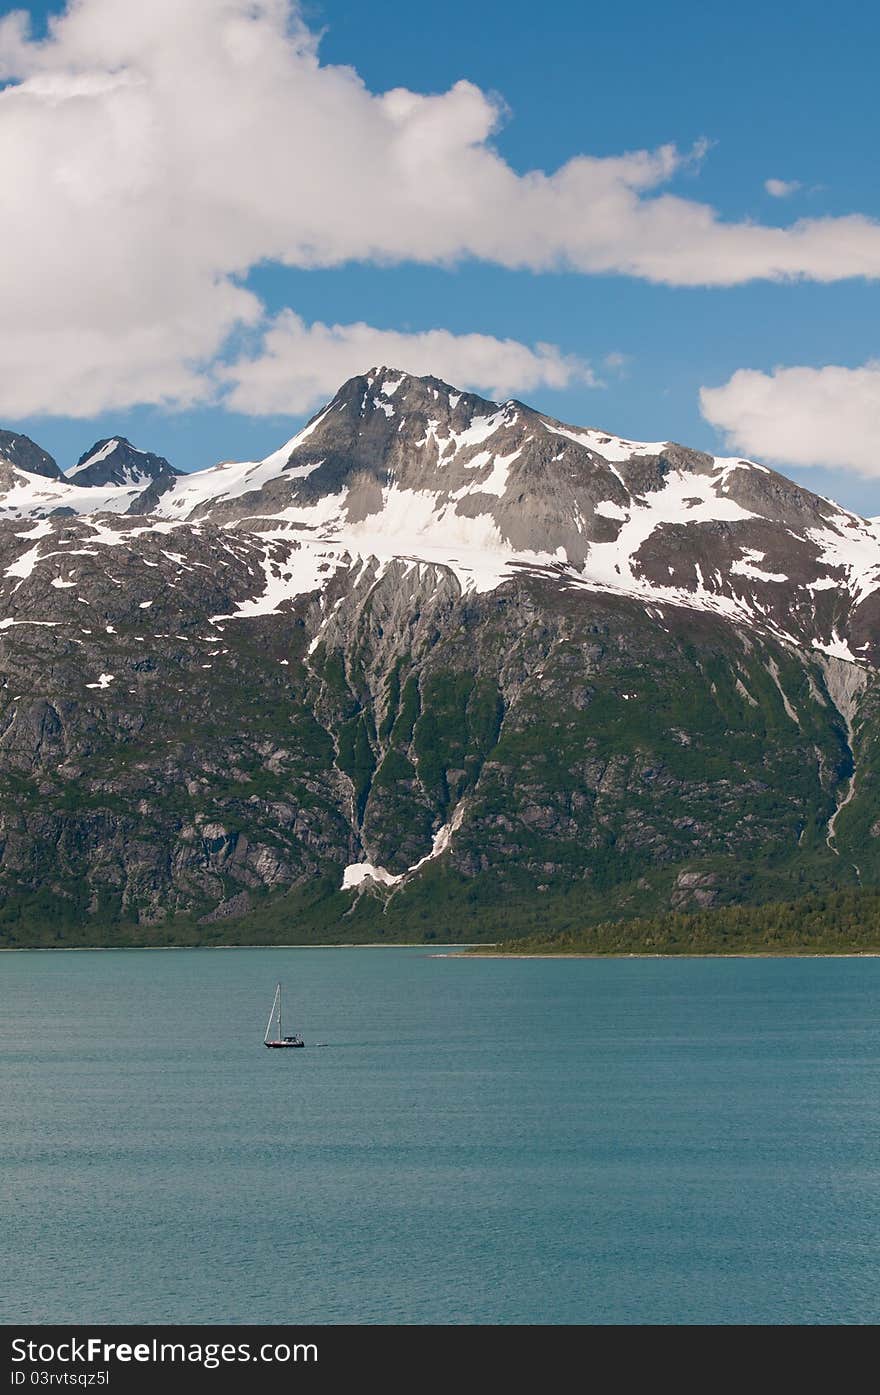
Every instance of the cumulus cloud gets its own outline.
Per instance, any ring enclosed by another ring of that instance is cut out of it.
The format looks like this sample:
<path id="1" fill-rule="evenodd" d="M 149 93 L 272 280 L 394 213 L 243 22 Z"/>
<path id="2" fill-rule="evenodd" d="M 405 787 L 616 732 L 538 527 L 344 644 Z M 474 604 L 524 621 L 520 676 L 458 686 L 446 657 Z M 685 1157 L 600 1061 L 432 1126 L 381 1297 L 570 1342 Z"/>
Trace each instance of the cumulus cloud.
<path id="1" fill-rule="evenodd" d="M 786 181 L 776 178 L 770 178 L 765 181 L 764 187 L 767 193 L 776 198 L 784 198 L 791 195 L 800 189 L 801 185 L 799 181 Z"/>
<path id="2" fill-rule="evenodd" d="M 880 476 L 880 362 L 873 361 L 855 369 L 832 365 L 821 367 L 778 367 L 770 374 L 752 370 L 738 370 L 722 387 L 701 389 L 700 400 L 704 417 L 723 432 L 731 447 L 756 458 L 768 458 L 787 465 L 839 467 L 867 476 Z"/>
<path id="3" fill-rule="evenodd" d="M 219 374 L 230 387 L 226 400 L 230 409 L 252 414 L 301 413 L 324 401 L 345 379 L 378 364 L 401 366 L 418 375 L 432 374 L 453 383 L 503 397 L 514 391 L 526 391 L 542 385 L 563 389 L 576 381 L 592 386 L 597 382 L 590 367 L 581 360 L 561 354 L 553 345 L 539 344 L 532 349 L 512 339 L 503 340 L 480 334 L 453 335 L 442 328 L 414 334 L 376 329 L 364 323 L 343 325 L 307 324 L 291 310 L 277 315 L 265 335 L 258 354 L 242 358 Z"/>
<path id="4" fill-rule="evenodd" d="M 606 158 L 579 155 L 555 171 L 518 173 L 499 156 L 491 141 L 503 114 L 500 102 L 465 80 L 432 96 L 404 89 L 372 94 L 352 68 L 321 64 L 316 42 L 290 0 L 73 0 L 41 41 L 30 40 L 26 16 L 13 14 L 0 21 L 0 75 L 12 80 L 0 94 L 0 176 L 4 205 L 0 267 L 0 412 L 17 416 L 48 411 L 85 414 L 138 402 L 196 403 L 216 392 L 215 366 L 237 330 L 264 322 L 264 307 L 243 283 L 251 267 L 270 262 L 302 268 L 339 266 L 353 259 L 387 265 L 412 260 L 443 265 L 474 257 L 512 268 L 622 273 L 672 285 L 729 285 L 755 278 L 809 277 L 818 280 L 880 275 L 880 225 L 860 216 L 803 221 L 786 228 L 723 222 L 710 206 L 674 195 L 663 188 L 679 171 L 699 163 L 704 147 L 683 153 L 671 146 Z M 508 350 L 495 375 L 505 378 Z"/>

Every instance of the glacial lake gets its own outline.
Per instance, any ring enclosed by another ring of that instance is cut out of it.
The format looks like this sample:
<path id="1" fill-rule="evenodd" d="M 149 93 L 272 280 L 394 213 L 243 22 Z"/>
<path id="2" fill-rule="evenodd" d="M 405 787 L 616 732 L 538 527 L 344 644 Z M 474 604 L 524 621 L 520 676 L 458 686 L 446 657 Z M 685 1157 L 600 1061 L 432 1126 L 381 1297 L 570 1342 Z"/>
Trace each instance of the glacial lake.
<path id="1" fill-rule="evenodd" d="M 880 959 L 466 960 L 423 948 L 20 952 L 0 954 L 0 1186 L 4 1258 L 0 1275 L 0 1321 L 26 1323 L 863 1324 L 880 1322 Z M 303 1031 L 305 1050 L 266 1051 L 262 1037 L 277 980 L 285 987 L 286 1029 Z"/>

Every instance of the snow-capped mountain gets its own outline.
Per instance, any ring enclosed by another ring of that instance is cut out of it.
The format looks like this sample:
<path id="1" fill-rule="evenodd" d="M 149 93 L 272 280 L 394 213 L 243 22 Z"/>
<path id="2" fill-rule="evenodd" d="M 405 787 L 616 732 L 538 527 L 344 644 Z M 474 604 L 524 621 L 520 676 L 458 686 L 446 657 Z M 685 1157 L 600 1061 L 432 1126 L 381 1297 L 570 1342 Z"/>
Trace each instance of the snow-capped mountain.
<path id="1" fill-rule="evenodd" d="M 295 529 L 300 545 L 290 586 L 304 585 L 309 551 L 317 570 L 332 556 L 405 557 L 449 566 L 465 589 L 490 590 L 522 567 L 553 573 L 565 585 L 702 608 L 854 661 L 872 648 L 880 584 L 880 532 L 875 524 L 799 487 L 764 465 L 737 458 L 717 458 L 667 442 L 637 442 L 557 422 L 513 400 L 498 405 L 440 382 L 380 369 L 346 383 L 334 399 L 291 441 L 260 464 L 224 466 L 182 478 L 156 505 L 159 515 L 274 530 Z"/>
<path id="2" fill-rule="evenodd" d="M 586 916 L 784 893 L 788 886 L 880 875 L 880 747 L 875 760 L 880 629 L 880 528 L 752 460 L 713 457 L 670 442 L 641 442 L 559 422 L 516 401 L 499 403 L 384 367 L 351 379 L 301 431 L 263 460 L 221 464 L 187 475 L 116 436 L 96 444 L 66 477 L 26 438 L 0 435 L 0 876 L 24 900 L 45 883 L 87 924 L 111 905 L 119 923 L 184 914 L 206 919 L 256 914 L 254 897 L 299 896 L 317 880 L 352 925 L 374 934 L 369 890 L 392 898 L 385 909 L 447 904 L 578 895 Z"/>
<path id="3" fill-rule="evenodd" d="M 1 498 L 6 515 L 133 513 L 179 523 L 208 523 L 290 540 L 289 580 L 267 576 L 272 607 L 315 586 L 352 557 L 375 558 L 382 565 L 399 556 L 448 567 L 465 590 L 491 590 L 523 567 L 551 574 L 563 585 L 710 611 L 851 661 L 872 657 L 880 605 L 880 528 L 757 462 L 712 456 L 669 442 L 637 442 L 555 421 L 518 402 L 494 403 L 431 378 L 418 379 L 384 367 L 346 382 L 332 401 L 286 444 L 261 461 L 222 464 L 186 475 L 120 437 L 99 442 L 53 487 L 18 473 L 19 483 Z"/>
<path id="4" fill-rule="evenodd" d="M 97 442 L 66 475 L 49 455 L 27 437 L 4 431 L 0 435 L 0 517 L 41 518 L 87 514 L 148 512 L 161 495 L 181 473 L 164 458 L 136 448 L 122 436 Z"/>
<path id="5" fill-rule="evenodd" d="M 124 436 L 99 441 L 81 457 L 66 477 L 78 487 L 99 487 L 116 486 L 124 488 L 138 487 L 143 489 L 156 480 L 176 478 L 180 473 L 166 459 L 134 447 Z"/>

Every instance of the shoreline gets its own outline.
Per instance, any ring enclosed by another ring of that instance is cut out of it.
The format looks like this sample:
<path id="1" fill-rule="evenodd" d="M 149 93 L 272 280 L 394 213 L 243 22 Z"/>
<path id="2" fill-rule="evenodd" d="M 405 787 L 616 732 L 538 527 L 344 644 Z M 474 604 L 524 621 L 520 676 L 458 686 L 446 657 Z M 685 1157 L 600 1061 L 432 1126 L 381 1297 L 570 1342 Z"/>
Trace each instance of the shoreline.
<path id="1" fill-rule="evenodd" d="M 630 960 L 781 959 L 785 958 L 828 959 L 880 958 L 880 949 L 839 951 L 798 948 L 771 950 L 740 950 L 728 952 L 690 952 L 686 953 L 630 952 L 521 953 L 483 952 L 475 945 L 429 945 L 425 942 L 346 942 L 342 943 L 238 945 L 234 944 L 214 945 L 24 946 L 1 946 L 0 953 L 62 953 L 171 952 L 224 950 L 229 951 L 275 950 L 416 949 L 426 951 L 426 957 L 441 959 L 528 961 L 575 960 Z"/>
<path id="2" fill-rule="evenodd" d="M 880 949 L 869 950 L 829 951 L 802 949 L 782 949 L 773 951 L 732 951 L 728 953 L 710 952 L 668 953 L 626 952 L 593 953 L 581 952 L 566 954 L 469 953 L 463 952 L 435 956 L 446 958 L 524 960 L 567 960 L 638 959 L 676 960 L 685 959 L 717 959 L 806 958 L 810 959 L 829 958 L 880 958 Z"/>
<path id="3" fill-rule="evenodd" d="M 244 945 L 230 944 L 138 945 L 108 945 L 0 946 L 0 953 L 28 953 L 32 952 L 63 953 L 77 952 L 168 951 L 241 950 L 304 949 L 397 949 L 402 948 L 425 949 L 429 947 L 426 942 L 346 942 L 338 943 L 248 944 Z M 449 946 L 435 946 L 439 949 L 449 948 L 463 952 L 475 946 L 450 944 Z M 450 957 L 442 953 L 436 957 Z"/>

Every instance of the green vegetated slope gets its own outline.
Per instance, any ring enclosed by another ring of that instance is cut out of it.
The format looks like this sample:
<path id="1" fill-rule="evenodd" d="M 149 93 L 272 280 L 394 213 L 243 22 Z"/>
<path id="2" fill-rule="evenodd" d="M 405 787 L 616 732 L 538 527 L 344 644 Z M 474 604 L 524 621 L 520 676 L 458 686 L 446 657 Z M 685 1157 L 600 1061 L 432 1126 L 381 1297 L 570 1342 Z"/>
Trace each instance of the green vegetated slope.
<path id="1" fill-rule="evenodd" d="M 114 631 L 86 627 L 75 643 L 58 630 L 20 627 L 1 636 L 4 686 L 0 700 L 0 944 L 458 942 L 540 935 L 740 904 L 755 905 L 880 880 L 877 700 L 870 684 L 860 695 L 855 731 L 856 787 L 828 846 L 828 822 L 849 787 L 853 754 L 821 659 L 698 612 L 595 595 L 528 574 L 484 595 L 465 594 L 442 568 L 414 581 L 402 563 L 364 578 L 319 612 L 307 597 L 283 614 L 207 629 L 179 572 L 173 589 L 156 590 L 152 638 L 137 618 L 114 612 L 116 593 L 85 562 L 78 586 Z M 360 861 L 383 867 L 401 882 L 342 892 L 342 869 Z M 455 829 L 445 852 L 410 874 L 444 825 Z M 208 591 L 203 612 L 229 610 L 229 597 Z M 115 680 L 100 690 L 83 684 L 84 651 L 89 682 L 106 670 Z M 196 571 L 200 586 L 215 586 L 212 575 Z M 147 581 L 165 564 L 157 550 Z"/>
<path id="2" fill-rule="evenodd" d="M 555 933 L 546 930 L 501 942 L 487 950 L 474 949 L 472 953 L 488 952 L 515 955 L 557 955 L 686 954 L 880 953 L 880 886 L 855 890 L 815 893 L 791 902 L 771 902 L 756 906 L 733 906 L 689 914 L 676 913 L 611 922 Z"/>

